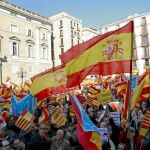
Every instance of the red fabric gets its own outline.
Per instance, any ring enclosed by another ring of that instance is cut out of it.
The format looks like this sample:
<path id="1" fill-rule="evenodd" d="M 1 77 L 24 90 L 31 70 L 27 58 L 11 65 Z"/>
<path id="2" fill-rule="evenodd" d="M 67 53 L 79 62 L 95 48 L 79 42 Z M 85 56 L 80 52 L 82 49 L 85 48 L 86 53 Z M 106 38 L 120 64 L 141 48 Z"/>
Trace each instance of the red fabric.
<path id="1" fill-rule="evenodd" d="M 78 122 L 77 127 L 77 136 L 80 143 L 83 147 L 85 150 L 99 150 L 95 144 L 91 142 L 90 141 L 91 135 L 92 137 L 92 132 L 85 132 L 82 128 L 80 124 Z"/>
<path id="2" fill-rule="evenodd" d="M 141 146 L 142 142 L 141 139 L 139 137 L 135 137 L 136 150 L 141 150 L 141 148 L 142 144 Z"/>
<path id="3" fill-rule="evenodd" d="M 106 62 L 99 62 L 98 64 L 90 66 L 80 71 L 69 76 L 67 76 L 67 87 L 72 87 L 78 85 L 84 80 L 87 75 L 94 74 L 104 75 L 113 74 L 119 74 L 125 72 L 123 73 L 128 73 L 130 72 L 130 68 L 129 66 L 131 65 L 131 61 L 129 60 L 130 61 L 125 60 L 127 61 L 122 61 Z"/>

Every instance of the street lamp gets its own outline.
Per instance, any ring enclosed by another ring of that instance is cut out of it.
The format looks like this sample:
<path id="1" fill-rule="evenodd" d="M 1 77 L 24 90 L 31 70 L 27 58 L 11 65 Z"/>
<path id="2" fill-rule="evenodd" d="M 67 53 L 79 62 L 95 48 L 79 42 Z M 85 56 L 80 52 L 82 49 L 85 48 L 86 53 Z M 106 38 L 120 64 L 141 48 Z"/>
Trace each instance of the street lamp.
<path id="1" fill-rule="evenodd" d="M 26 76 L 27 72 L 22 69 L 24 68 L 20 68 L 20 69 L 17 74 L 18 74 L 18 77 L 21 78 L 21 88 L 23 88 L 23 80 Z"/>
<path id="2" fill-rule="evenodd" d="M 7 57 L 2 54 L 0 54 L 0 84 L 2 84 L 2 66 L 3 64 L 1 63 L 6 62 L 7 62 Z"/>

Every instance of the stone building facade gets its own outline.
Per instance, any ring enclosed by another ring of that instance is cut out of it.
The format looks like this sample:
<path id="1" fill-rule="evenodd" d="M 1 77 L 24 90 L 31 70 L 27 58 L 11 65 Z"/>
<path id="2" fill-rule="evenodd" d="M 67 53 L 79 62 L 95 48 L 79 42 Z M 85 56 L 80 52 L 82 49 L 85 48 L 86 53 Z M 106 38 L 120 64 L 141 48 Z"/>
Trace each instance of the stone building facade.
<path id="1" fill-rule="evenodd" d="M 7 62 L 2 62 L 2 80 L 5 81 L 8 76 L 10 76 L 13 82 L 14 82 L 19 84 L 22 80 L 21 76 L 18 76 L 19 73 L 23 73 L 23 76 L 24 80 L 29 78 L 40 72 L 52 67 L 51 44 L 51 29 L 52 25 L 50 20 L 47 18 L 33 12 L 24 9 L 9 3 L 5 1 L 0 1 L 0 55 L 1 57 L 6 56 L 7 58 Z"/>

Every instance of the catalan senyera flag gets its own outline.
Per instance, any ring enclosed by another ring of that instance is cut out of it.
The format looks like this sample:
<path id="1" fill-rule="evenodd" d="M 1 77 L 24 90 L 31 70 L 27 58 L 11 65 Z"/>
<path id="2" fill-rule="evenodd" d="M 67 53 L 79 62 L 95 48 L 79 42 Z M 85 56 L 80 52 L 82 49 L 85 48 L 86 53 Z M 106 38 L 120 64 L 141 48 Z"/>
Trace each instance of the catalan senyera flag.
<path id="1" fill-rule="evenodd" d="M 136 87 L 134 92 L 132 93 L 131 98 L 130 105 L 130 109 L 131 111 L 134 107 L 136 102 L 140 101 L 141 97 L 143 97 L 143 96 L 148 98 L 150 95 L 150 74 L 149 72 L 145 72 L 143 76 L 140 80 L 137 87 Z"/>
<path id="2" fill-rule="evenodd" d="M 58 66 L 54 68 L 52 68 L 35 76 L 31 78 L 32 82 L 31 87 L 30 85 L 30 90 L 32 94 L 33 95 L 39 99 L 37 100 L 41 100 L 48 97 L 51 93 L 51 95 L 54 94 L 60 93 L 65 91 L 66 89 L 65 84 L 66 86 L 66 80 L 65 69 L 63 65 L 59 66 Z"/>
<path id="3" fill-rule="evenodd" d="M 150 125 L 150 111 L 147 111 L 144 116 L 143 122 L 142 122 L 140 131 L 139 136 L 142 140 L 143 139 L 147 133 L 149 129 Z"/>
<path id="4" fill-rule="evenodd" d="M 80 143 L 83 147 L 86 150 L 102 150 L 101 145 L 101 140 L 99 132 L 98 134 L 98 129 L 89 118 L 83 109 L 76 96 L 75 95 L 71 96 L 70 94 L 70 99 L 74 108 L 78 122 L 77 123 L 77 136 Z"/>
<path id="5" fill-rule="evenodd" d="M 64 113 L 62 109 L 63 108 L 61 108 L 58 106 L 57 105 L 51 113 L 53 121 L 56 123 L 57 127 L 60 127 L 65 126 L 66 122 L 67 121 Z"/>
<path id="6" fill-rule="evenodd" d="M 125 94 L 127 86 L 127 82 L 125 81 L 120 83 L 119 83 L 115 85 L 115 87 L 117 91 L 117 95 L 121 95 Z"/>
<path id="7" fill-rule="evenodd" d="M 25 131 L 27 130 L 32 123 L 35 117 L 28 111 L 24 111 L 19 117 L 16 122 L 15 125 Z"/>
<path id="8" fill-rule="evenodd" d="M 97 109 L 99 108 L 100 103 L 96 95 L 87 95 L 86 102 L 89 106 L 92 106 Z"/>
<path id="9" fill-rule="evenodd" d="M 62 61 L 65 65 L 66 69 L 67 83 L 67 87 L 71 87 L 77 85 L 79 85 L 87 75 L 93 74 L 106 75 L 115 74 L 126 73 L 130 73 L 131 71 L 132 46 L 133 26 L 133 21 L 132 21 L 128 23 L 128 24 L 121 28 L 95 37 L 87 41 L 72 48 L 61 55 L 60 57 Z"/>
<path id="10" fill-rule="evenodd" d="M 104 105 L 109 103 L 110 102 L 112 97 L 111 92 L 110 90 L 103 88 L 101 92 L 102 93 L 100 93 L 96 95 L 100 103 L 100 104 Z"/>
<path id="11" fill-rule="evenodd" d="M 90 86 L 88 90 L 88 94 L 89 92 L 90 94 L 95 95 L 101 92 L 99 88 L 98 90 L 95 86 Z"/>

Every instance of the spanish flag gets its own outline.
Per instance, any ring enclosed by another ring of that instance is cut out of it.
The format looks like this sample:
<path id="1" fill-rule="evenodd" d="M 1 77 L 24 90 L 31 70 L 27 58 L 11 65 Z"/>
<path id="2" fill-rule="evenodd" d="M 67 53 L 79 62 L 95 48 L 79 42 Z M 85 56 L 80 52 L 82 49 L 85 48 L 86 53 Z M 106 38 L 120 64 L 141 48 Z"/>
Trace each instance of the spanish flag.
<path id="1" fill-rule="evenodd" d="M 99 132 L 98 134 L 98 129 L 89 118 L 83 109 L 76 96 L 74 94 L 73 97 L 71 95 L 70 97 L 72 104 L 74 108 L 77 119 L 78 120 L 77 125 L 77 136 L 80 143 L 83 147 L 86 150 L 99 150 L 103 149 L 101 147 L 101 140 Z"/>
<path id="2" fill-rule="evenodd" d="M 30 89 L 30 90 L 32 94 L 33 95 L 39 99 L 37 100 L 41 100 L 48 97 L 51 93 L 52 96 L 52 94 L 56 94 L 64 92 L 67 90 L 66 87 L 66 80 L 65 69 L 63 65 L 59 66 L 58 66 L 54 68 L 52 68 L 35 76 L 31 78 L 32 82 Z"/>
<path id="3" fill-rule="evenodd" d="M 125 73 L 130 73 L 131 71 L 132 46 L 133 26 L 133 21 L 132 21 L 128 23 L 128 24 L 121 28 L 107 33 L 102 35 L 97 36 L 87 41 L 72 48 L 66 52 L 61 55 L 60 57 L 62 61 L 65 65 L 66 69 L 67 83 L 67 87 L 71 87 L 77 85 L 79 85 L 87 75 L 93 74 L 106 75 Z"/>
<path id="4" fill-rule="evenodd" d="M 149 72 L 145 72 L 141 79 L 140 80 L 138 84 L 138 85 L 135 90 L 132 94 L 131 97 L 130 110 L 132 110 L 137 102 L 138 102 L 142 99 L 141 98 L 145 97 L 143 98 L 148 98 L 150 95 L 150 74 Z"/>

